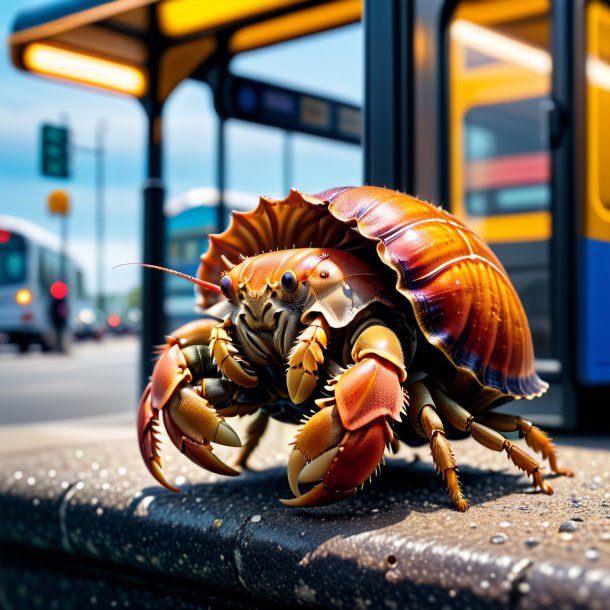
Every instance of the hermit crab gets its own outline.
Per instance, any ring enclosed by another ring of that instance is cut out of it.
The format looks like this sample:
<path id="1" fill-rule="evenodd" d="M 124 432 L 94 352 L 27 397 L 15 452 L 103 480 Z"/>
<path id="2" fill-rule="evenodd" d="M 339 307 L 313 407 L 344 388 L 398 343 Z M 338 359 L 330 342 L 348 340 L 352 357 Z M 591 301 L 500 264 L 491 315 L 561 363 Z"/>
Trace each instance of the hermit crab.
<path id="1" fill-rule="evenodd" d="M 234 213 L 229 228 L 221 235 L 211 235 L 209 251 L 203 255 L 195 283 L 200 318 L 174 331 L 163 348 L 140 402 L 138 428 L 142 457 L 153 476 L 170 490 L 179 491 L 164 475 L 157 430 L 161 413 L 169 437 L 182 453 L 204 468 L 223 475 L 239 474 L 215 455 L 212 443 L 242 447 L 237 463 L 243 467 L 264 432 L 269 417 L 301 425 L 288 461 L 288 479 L 294 498 L 281 501 L 288 506 L 315 506 L 333 503 L 352 495 L 380 467 L 386 448 L 397 449 L 399 438 L 410 444 L 429 443 L 436 470 L 444 477 L 451 502 L 460 512 L 469 508 L 458 481 L 456 460 L 448 438 L 471 436 L 486 448 L 506 454 L 544 493 L 553 494 L 535 459 L 500 433 L 518 431 L 533 450 L 541 453 L 554 473 L 572 475 L 570 469 L 558 467 L 556 447 L 545 433 L 521 417 L 497 413 L 494 408 L 513 399 L 530 399 L 542 394 L 548 387 L 535 373 L 531 334 L 523 307 L 499 260 L 478 236 L 448 212 L 405 194 L 377 187 L 341 187 L 310 196 L 293 190 L 285 200 L 262 198 L 254 212 Z M 243 444 L 224 418 L 256 413 Z M 303 494 L 298 485 L 320 482 Z"/>

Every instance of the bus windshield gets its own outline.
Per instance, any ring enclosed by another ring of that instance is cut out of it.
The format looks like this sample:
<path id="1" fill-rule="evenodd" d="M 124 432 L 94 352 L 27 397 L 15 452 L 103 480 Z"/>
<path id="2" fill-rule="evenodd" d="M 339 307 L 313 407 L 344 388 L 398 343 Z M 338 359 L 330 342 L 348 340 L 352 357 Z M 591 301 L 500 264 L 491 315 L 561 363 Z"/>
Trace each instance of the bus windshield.
<path id="1" fill-rule="evenodd" d="M 15 284 L 25 281 L 26 275 L 26 251 L 25 240 L 20 235 L 12 234 L 6 231 L 0 230 L 0 286 Z"/>

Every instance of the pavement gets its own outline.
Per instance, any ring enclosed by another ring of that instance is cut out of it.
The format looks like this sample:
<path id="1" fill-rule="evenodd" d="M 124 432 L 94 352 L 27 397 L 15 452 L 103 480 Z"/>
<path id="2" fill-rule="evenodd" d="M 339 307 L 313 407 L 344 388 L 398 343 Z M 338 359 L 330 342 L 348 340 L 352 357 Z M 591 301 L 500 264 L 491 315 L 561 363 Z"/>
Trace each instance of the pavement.
<path id="1" fill-rule="evenodd" d="M 319 509 L 288 509 L 276 500 L 290 495 L 285 472 L 287 441 L 295 430 L 279 424 L 268 431 L 254 456 L 253 469 L 229 480 L 200 470 L 165 443 L 166 471 L 184 490 L 176 495 L 158 486 L 141 463 L 131 416 L 120 416 L 0 428 L 0 607 L 16 608 L 153 607 L 194 608 L 282 608 L 298 606 L 347 609 L 452 608 L 610 608 L 610 439 L 561 439 L 560 462 L 575 469 L 575 478 L 550 478 L 556 494 L 550 496 L 532 492 L 530 482 L 501 455 L 485 449 L 470 439 L 454 443 L 464 490 L 472 505 L 464 514 L 451 509 L 442 481 L 435 475 L 427 448 L 404 448 L 361 493 L 339 504 Z M 219 447 L 218 454 L 230 460 L 231 450 Z"/>
<path id="2" fill-rule="evenodd" d="M 105 337 L 101 342 L 87 341 L 72 343 L 70 354 L 46 353 L 32 350 L 25 354 L 18 354 L 5 345 L 0 345 L 0 425 L 64 419 L 132 411 L 137 403 L 138 341 L 135 336 Z"/>

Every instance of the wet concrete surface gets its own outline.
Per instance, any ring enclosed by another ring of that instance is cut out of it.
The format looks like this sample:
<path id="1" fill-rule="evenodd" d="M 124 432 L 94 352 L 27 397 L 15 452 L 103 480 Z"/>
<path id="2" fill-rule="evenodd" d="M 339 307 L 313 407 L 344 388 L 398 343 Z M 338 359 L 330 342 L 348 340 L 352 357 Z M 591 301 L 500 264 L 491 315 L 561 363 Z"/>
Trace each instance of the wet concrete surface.
<path id="1" fill-rule="evenodd" d="M 552 497 L 532 491 L 530 482 L 501 454 L 492 453 L 470 440 L 454 443 L 462 484 L 472 508 L 463 514 L 451 509 L 442 481 L 435 475 L 427 448 L 403 448 L 364 491 L 341 503 L 318 509 L 286 509 L 276 499 L 290 496 L 285 472 L 286 440 L 295 430 L 269 431 L 255 454 L 254 470 L 230 480 L 201 471 L 165 444 L 166 470 L 184 491 L 176 495 L 158 486 L 143 467 L 136 444 L 123 426 L 100 426 L 99 421 L 90 429 L 103 431 L 103 441 L 69 441 L 67 433 L 56 443 L 28 433 L 28 427 L 0 429 L 1 464 L 0 471 L 0 598 L 13 607 L 91 607 L 90 600 L 115 600 L 117 607 L 163 607 L 168 596 L 175 600 L 175 607 L 279 607 L 390 608 L 610 608 L 610 456 L 607 439 L 590 442 L 592 448 L 561 444 L 560 463 L 574 468 L 575 478 L 549 478 L 556 492 Z M 218 453 L 228 459 L 231 452 L 219 447 Z"/>

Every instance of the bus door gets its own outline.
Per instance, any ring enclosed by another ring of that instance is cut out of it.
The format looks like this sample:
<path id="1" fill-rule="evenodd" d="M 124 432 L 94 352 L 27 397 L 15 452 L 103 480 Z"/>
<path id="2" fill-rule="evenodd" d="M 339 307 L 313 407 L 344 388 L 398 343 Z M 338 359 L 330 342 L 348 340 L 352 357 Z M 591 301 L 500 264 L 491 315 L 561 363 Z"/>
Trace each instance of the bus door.
<path id="1" fill-rule="evenodd" d="M 448 66 L 449 90 L 448 109 L 450 209 L 489 243 L 507 270 L 521 298 L 529 320 L 533 338 L 537 370 L 542 377 L 550 381 L 561 376 L 562 364 L 557 350 L 555 320 L 553 308 L 552 247 L 553 234 L 551 184 L 551 153 L 548 129 L 552 82 L 551 39 L 551 4 L 549 0 L 463 0 L 458 2 L 451 16 L 448 29 Z M 554 400 L 546 406 L 536 400 L 537 421 L 551 426 L 564 424 L 561 406 Z"/>
<path id="2" fill-rule="evenodd" d="M 579 194 L 583 203 L 578 218 L 578 237 L 577 241 L 579 258 L 578 270 L 579 282 L 577 286 L 578 350 L 577 371 L 579 383 L 586 387 L 606 387 L 605 402 L 607 406 L 610 392 L 610 3 L 599 0 L 575 3 L 577 22 L 584 18 L 585 39 L 579 52 L 575 86 L 585 91 L 584 108 L 584 124 L 579 132 L 585 136 L 577 155 L 584 163 L 583 179 Z"/>

